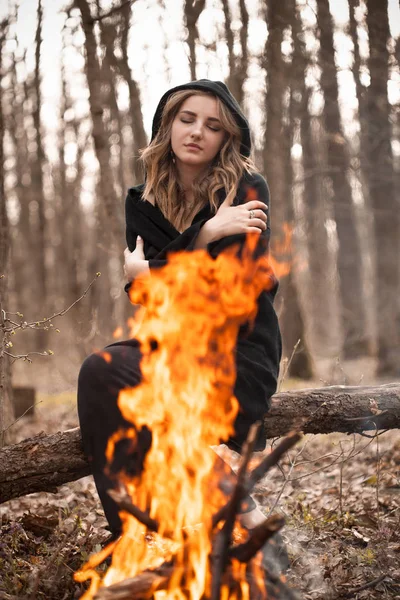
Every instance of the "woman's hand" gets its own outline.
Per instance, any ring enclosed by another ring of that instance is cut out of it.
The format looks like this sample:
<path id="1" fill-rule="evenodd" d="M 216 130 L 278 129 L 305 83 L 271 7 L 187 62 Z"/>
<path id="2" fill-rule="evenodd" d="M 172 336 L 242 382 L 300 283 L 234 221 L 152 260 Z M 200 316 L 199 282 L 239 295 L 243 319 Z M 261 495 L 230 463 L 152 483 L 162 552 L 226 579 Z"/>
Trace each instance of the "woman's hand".
<path id="1" fill-rule="evenodd" d="M 128 281 L 131 281 L 140 274 L 149 272 L 149 267 L 148 262 L 145 258 L 143 247 L 143 239 L 138 235 L 136 243 L 136 247 L 134 251 L 130 252 L 128 248 L 125 248 L 124 253 L 124 274 Z"/>
<path id="2" fill-rule="evenodd" d="M 237 206 L 231 206 L 226 200 L 220 206 L 215 216 L 210 219 L 202 228 L 206 227 L 207 237 L 209 238 L 207 243 L 219 240 L 226 236 L 238 234 L 246 234 L 249 232 L 255 232 L 260 233 L 267 229 L 267 216 L 265 212 L 269 207 L 263 202 L 258 200 L 253 200 Z"/>

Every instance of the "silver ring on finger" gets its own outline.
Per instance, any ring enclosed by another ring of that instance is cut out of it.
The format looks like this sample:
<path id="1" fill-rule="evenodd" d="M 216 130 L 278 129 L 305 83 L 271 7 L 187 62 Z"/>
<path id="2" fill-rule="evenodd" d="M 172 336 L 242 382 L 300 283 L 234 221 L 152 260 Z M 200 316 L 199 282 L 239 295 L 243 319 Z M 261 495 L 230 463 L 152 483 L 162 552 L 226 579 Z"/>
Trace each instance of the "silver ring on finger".
<path id="1" fill-rule="evenodd" d="M 254 211 L 255 210 L 250 210 L 249 214 L 249 218 L 252 219 L 253 219 L 255 214 Z"/>

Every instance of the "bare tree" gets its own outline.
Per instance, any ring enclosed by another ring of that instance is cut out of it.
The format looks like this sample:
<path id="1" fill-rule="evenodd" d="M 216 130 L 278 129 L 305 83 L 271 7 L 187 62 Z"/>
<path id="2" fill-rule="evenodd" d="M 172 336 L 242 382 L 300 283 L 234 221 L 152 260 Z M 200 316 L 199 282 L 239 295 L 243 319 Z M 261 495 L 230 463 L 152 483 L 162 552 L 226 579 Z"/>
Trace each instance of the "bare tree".
<path id="1" fill-rule="evenodd" d="M 143 174 L 138 160 L 139 154 L 139 150 L 147 145 L 147 137 L 144 126 L 139 87 L 137 83 L 134 79 L 129 65 L 128 44 L 131 16 L 131 10 L 130 6 L 126 5 L 121 9 L 121 15 L 120 36 L 119 43 L 121 51 L 121 56 L 117 55 L 114 48 L 110 59 L 117 69 L 119 73 L 126 82 L 129 90 L 129 114 L 133 135 L 133 171 L 135 183 L 138 183 L 141 179 Z"/>
<path id="2" fill-rule="evenodd" d="M 18 300 L 18 310 L 25 315 L 30 305 L 32 289 L 36 291 L 35 278 L 30 287 L 25 282 L 29 281 L 32 270 L 32 264 L 27 259 L 26 248 L 35 249 L 35 237 L 30 220 L 30 196 L 27 183 L 30 179 L 30 174 L 27 133 L 24 122 L 24 104 L 27 105 L 24 87 L 17 79 L 17 62 L 16 51 L 11 54 L 11 63 L 9 72 L 10 78 L 10 85 L 8 90 L 9 102 L 5 104 L 5 120 L 10 142 L 10 150 L 15 158 L 14 172 L 15 176 L 15 183 L 13 189 L 19 208 L 18 226 L 14 230 L 14 234 L 11 241 L 13 285 L 13 290 Z M 18 60 L 24 66 L 24 57 Z"/>
<path id="3" fill-rule="evenodd" d="M 368 173 L 368 160 L 367 151 L 368 143 L 367 132 L 368 120 L 366 100 L 367 88 L 362 85 L 360 75 L 362 65 L 358 37 L 356 15 L 356 10 L 360 0 L 349 0 L 349 31 L 353 45 L 353 67 L 352 71 L 355 83 L 358 106 L 358 113 L 360 129 L 359 140 L 359 158 L 361 174 L 361 178 L 363 186 L 363 193 L 366 201 L 369 196 L 368 186 L 366 185 Z"/>
<path id="4" fill-rule="evenodd" d="M 288 16 L 288 4 L 279 0 L 267 0 L 266 6 L 267 10 L 268 34 L 265 50 L 265 67 L 267 75 L 266 111 L 267 117 L 264 148 L 264 167 L 271 193 L 271 219 L 274 235 L 278 238 L 283 237 L 288 228 L 293 230 L 293 211 L 291 187 L 292 173 L 290 154 L 291 134 L 289 127 L 284 125 L 285 109 L 285 94 L 288 84 L 288 68 L 283 59 L 281 47 Z M 280 281 L 278 310 L 283 340 L 283 353 L 286 358 L 290 358 L 299 339 L 302 341 L 301 352 L 293 357 L 290 368 L 293 375 L 304 377 L 310 377 L 310 361 L 304 345 L 304 329 L 293 274 L 291 274 Z M 289 249 L 284 259 L 291 262 L 292 258 Z"/>
<path id="5" fill-rule="evenodd" d="M 6 428 L 11 424 L 13 417 L 12 393 L 11 382 L 11 368 L 9 359 L 6 353 L 6 348 L 7 340 L 5 330 L 5 311 L 7 307 L 7 295 L 9 263 L 9 247 L 10 243 L 9 226 L 5 194 L 4 177 L 4 135 L 3 98 L 3 89 L 0 85 L 0 447 L 2 447 L 8 438 L 6 434 Z M 0 24 L 0 76 L 3 77 L 3 50 L 4 44 L 8 30 L 8 20 L 3 20 Z"/>
<path id="6" fill-rule="evenodd" d="M 363 289 L 361 275 L 361 255 L 356 228 L 351 185 L 349 179 L 349 161 L 348 144 L 345 138 L 341 121 L 339 102 L 339 95 L 333 36 L 333 22 L 329 7 L 329 0 L 317 0 L 317 20 L 320 37 L 320 47 L 321 87 L 324 97 L 323 120 L 326 136 L 328 167 L 327 178 L 331 181 L 333 196 L 333 206 L 339 243 L 337 260 L 340 280 L 340 288 L 344 337 L 344 352 L 349 357 L 354 357 L 368 352 L 363 305 Z"/>
<path id="7" fill-rule="evenodd" d="M 113 182 L 113 174 L 110 164 L 110 153 L 109 142 L 105 126 L 103 121 L 102 88 L 101 68 L 97 54 L 97 47 L 94 26 L 95 22 L 91 16 L 90 7 L 87 0 L 74 0 L 74 5 L 80 10 L 85 38 L 86 61 L 85 68 L 89 91 L 89 101 L 93 127 L 93 137 L 96 154 L 99 165 L 99 174 L 101 185 L 99 189 L 108 220 L 108 225 L 111 232 L 113 244 L 121 251 L 124 234 L 123 216 L 121 211 L 115 210 L 118 205 Z"/>
<path id="8" fill-rule="evenodd" d="M 284 93 L 287 82 L 287 70 L 282 57 L 281 47 L 283 39 L 283 32 L 286 25 L 286 10 L 285 3 L 280 0 L 266 0 L 266 11 L 268 27 L 268 36 L 265 48 L 264 63 L 267 75 L 266 80 L 266 107 L 267 123 L 265 131 L 264 156 L 264 170 L 267 176 L 272 198 L 271 209 L 271 220 L 276 233 L 282 232 L 286 217 L 286 209 L 287 197 L 285 147 L 282 142 L 284 133 L 283 124 L 283 111 Z"/>
<path id="9" fill-rule="evenodd" d="M 34 197 L 37 204 L 37 213 L 38 217 L 36 233 L 36 261 L 35 268 L 38 281 L 37 291 L 38 303 L 42 310 L 46 312 L 48 308 L 48 288 L 46 266 L 46 233 L 47 226 L 46 222 L 43 171 L 45 163 L 45 155 L 42 136 L 41 110 L 42 106 L 41 83 L 41 72 L 40 63 L 41 59 L 42 27 L 43 16 L 42 1 L 38 0 L 37 17 L 37 23 L 35 41 L 35 66 L 33 84 L 34 99 L 33 110 L 33 121 L 35 132 L 36 150 L 32 155 L 31 178 L 31 185 Z M 48 336 L 46 330 L 41 330 L 37 335 L 38 346 L 43 349 L 47 344 Z"/>
<path id="10" fill-rule="evenodd" d="M 239 103 L 242 104 L 244 99 L 244 83 L 247 77 L 248 65 L 248 34 L 249 16 L 245 0 L 239 0 L 240 15 L 241 19 L 240 38 L 241 53 L 240 57 L 235 56 L 234 45 L 235 41 L 232 26 L 232 17 L 228 0 L 222 0 L 222 4 L 224 15 L 224 23 L 225 33 L 228 50 L 229 71 L 228 82 L 228 86 Z"/>
<path id="11" fill-rule="evenodd" d="M 297 104 L 294 108 L 297 114 L 297 124 L 302 151 L 300 176 L 303 180 L 297 184 L 301 189 L 301 206 L 297 213 L 298 227 L 302 229 L 306 253 L 307 269 L 301 280 L 301 302 L 307 333 L 307 343 L 310 344 L 313 356 L 328 358 L 342 346 L 336 306 L 337 300 L 337 292 L 335 282 L 335 269 L 326 226 L 330 213 L 323 177 L 325 165 L 325 153 L 322 146 L 319 121 L 310 111 L 312 88 L 306 85 L 307 74 L 312 63 L 312 58 L 306 48 L 303 24 L 299 7 L 292 14 L 292 23 L 294 54 L 293 61 L 295 68 L 292 75 L 293 83 L 296 87 L 295 99 Z"/>
<path id="12" fill-rule="evenodd" d="M 398 298 L 399 284 L 398 258 L 400 254 L 399 235 L 399 207 L 394 185 L 394 174 L 391 141 L 391 112 L 388 98 L 387 87 L 389 76 L 389 65 L 388 42 L 389 38 L 388 5 L 387 0 L 367 0 L 367 21 L 370 51 L 368 64 L 370 75 L 370 84 L 367 97 L 368 123 L 368 155 L 370 167 L 368 171 L 368 179 L 371 202 L 374 213 L 375 239 L 377 255 L 376 262 L 377 271 L 376 279 L 378 339 L 378 373 L 383 374 L 399 374 L 399 329 L 400 319 Z"/>
<path id="13" fill-rule="evenodd" d="M 296 0 L 286 0 L 294 44 L 294 48 L 289 73 L 290 88 L 289 109 L 289 116 L 285 127 L 287 131 L 283 137 L 286 142 L 286 168 L 288 185 L 287 212 L 287 223 L 291 230 L 295 229 L 294 200 L 294 172 L 291 154 L 291 149 L 297 139 L 299 124 L 303 116 L 302 111 L 304 107 L 301 101 L 304 84 L 304 75 L 305 59 L 298 38 L 302 33 L 298 26 L 299 22 L 296 16 Z M 295 249 L 293 250 L 292 261 L 292 266 L 286 280 L 285 311 L 285 317 L 282 321 L 282 332 L 287 358 L 291 358 L 288 372 L 290 376 L 305 379 L 311 378 L 313 373 L 313 364 L 307 341 L 304 317 L 304 309 L 301 305 L 298 289 L 298 282 L 294 272 L 298 266 L 294 260 Z"/>
<path id="14" fill-rule="evenodd" d="M 205 7 L 205 0 L 185 0 L 184 9 L 184 14 L 185 22 L 188 32 L 189 57 L 191 77 L 192 80 L 196 80 L 196 42 L 199 37 L 197 26 L 197 23 L 200 16 Z"/>

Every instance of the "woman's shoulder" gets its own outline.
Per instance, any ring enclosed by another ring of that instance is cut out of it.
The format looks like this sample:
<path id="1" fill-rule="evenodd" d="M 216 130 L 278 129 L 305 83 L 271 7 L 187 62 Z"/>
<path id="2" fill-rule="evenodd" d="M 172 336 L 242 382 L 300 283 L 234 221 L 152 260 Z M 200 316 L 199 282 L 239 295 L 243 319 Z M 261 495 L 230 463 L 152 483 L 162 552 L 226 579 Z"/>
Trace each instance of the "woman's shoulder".
<path id="1" fill-rule="evenodd" d="M 136 201 L 141 200 L 143 199 L 144 183 L 134 186 L 130 187 L 127 192 L 126 202 L 127 201 Z"/>
<path id="2" fill-rule="evenodd" d="M 257 185 L 262 185 L 266 186 L 267 184 L 266 180 L 262 174 L 260 172 L 256 171 L 250 171 L 252 172 L 245 171 L 244 175 L 242 176 L 241 183 L 243 185 L 254 185 L 259 186 Z"/>
<path id="3" fill-rule="evenodd" d="M 146 201 L 150 203 L 154 206 L 155 204 L 154 194 L 152 193 L 147 197 L 144 196 L 145 184 L 143 183 L 130 188 L 129 188 L 127 194 L 126 203 L 129 204 Z"/>

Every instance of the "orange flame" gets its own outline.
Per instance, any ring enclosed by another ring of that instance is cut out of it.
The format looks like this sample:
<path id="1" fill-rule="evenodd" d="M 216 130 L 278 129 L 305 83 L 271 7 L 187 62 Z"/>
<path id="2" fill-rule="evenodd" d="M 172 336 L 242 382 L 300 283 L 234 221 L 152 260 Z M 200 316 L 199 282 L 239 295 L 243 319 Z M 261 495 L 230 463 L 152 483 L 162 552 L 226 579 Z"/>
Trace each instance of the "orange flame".
<path id="1" fill-rule="evenodd" d="M 105 351 L 99 351 L 97 354 L 103 358 L 108 364 L 111 363 L 112 359 L 111 355 L 109 352 Z"/>
<path id="2" fill-rule="evenodd" d="M 264 256 L 255 261 L 252 256 L 259 236 L 253 233 L 248 238 L 240 261 L 236 255 L 237 248 L 232 248 L 213 260 L 205 250 L 170 255 L 167 266 L 148 277 L 138 277 L 130 289 L 130 301 L 144 307 L 130 324 L 134 327 L 137 318 L 141 323 L 135 329 L 143 355 L 141 366 L 143 380 L 140 386 L 120 392 L 118 403 L 124 417 L 139 429 L 145 425 L 152 431 L 152 445 L 145 459 L 143 472 L 139 477 L 123 479 L 133 503 L 159 523 L 159 531 L 149 540 L 144 526 L 126 512 L 121 512 L 123 535 L 113 548 L 112 563 L 102 581 L 94 567 L 100 561 L 92 558 L 75 576 L 76 581 L 92 580 L 90 588 L 83 596 L 84 600 L 92 599 L 98 588 L 121 582 L 174 556 L 174 570 L 166 591 L 153 591 L 154 599 L 197 600 L 210 594 L 211 519 L 213 515 L 227 500 L 218 486 L 222 474 L 217 469 L 217 456 L 211 448 L 232 435 L 238 403 L 232 392 L 236 377 L 234 353 L 238 331 L 241 324 L 256 317 L 257 299 L 263 289 L 269 289 L 275 281 L 269 260 Z M 246 578 L 246 566 L 233 560 L 231 569 L 239 588 L 231 591 L 224 582 L 221 587 L 221 599 L 249 598 L 249 588 Z M 112 456 L 114 446 L 123 434 L 118 432 L 109 440 L 108 457 Z M 135 444 L 135 430 L 124 433 Z M 259 588 L 263 589 L 263 577 L 258 574 Z"/>

